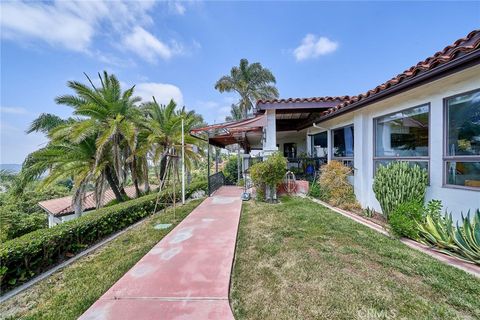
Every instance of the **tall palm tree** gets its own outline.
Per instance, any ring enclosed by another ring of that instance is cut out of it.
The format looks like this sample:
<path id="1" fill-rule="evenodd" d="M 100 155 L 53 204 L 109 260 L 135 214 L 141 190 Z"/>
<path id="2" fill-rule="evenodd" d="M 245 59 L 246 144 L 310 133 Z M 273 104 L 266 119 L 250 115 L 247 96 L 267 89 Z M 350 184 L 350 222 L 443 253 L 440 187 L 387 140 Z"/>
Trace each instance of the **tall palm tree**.
<path id="1" fill-rule="evenodd" d="M 247 59 L 241 59 L 238 67 L 236 66 L 231 69 L 230 74 L 222 77 L 215 83 L 215 88 L 221 92 L 237 92 L 240 96 L 239 106 L 244 118 L 247 118 L 249 110 L 252 110 L 257 100 L 262 99 L 269 99 L 278 97 L 278 91 L 275 86 L 276 80 L 274 76 L 270 70 L 262 67 L 261 63 L 255 63 L 249 64 Z"/>
<path id="2" fill-rule="evenodd" d="M 68 128 L 62 128 L 57 131 L 62 135 L 65 130 L 69 131 L 70 140 L 74 143 L 78 143 L 90 137 L 95 137 L 96 152 L 95 156 L 97 168 L 105 162 L 104 172 L 107 180 L 118 201 L 122 201 L 126 195 L 124 188 L 124 183 L 130 165 L 126 161 L 129 156 L 129 150 L 135 149 L 135 144 L 137 131 L 135 126 L 136 120 L 141 115 L 139 109 L 134 105 L 142 99 L 133 96 L 135 85 L 122 93 L 120 83 L 116 77 L 104 71 L 103 76 L 99 74 L 100 86 L 97 88 L 86 74 L 85 75 L 90 85 L 86 85 L 76 81 L 68 81 L 67 86 L 74 90 L 75 95 L 63 95 L 56 98 L 56 103 L 71 106 L 75 115 L 79 116 L 83 119 L 74 123 Z"/>
<path id="3" fill-rule="evenodd" d="M 166 105 L 159 105 L 154 98 L 154 102 L 145 103 L 142 107 L 147 116 L 147 120 L 143 122 L 142 127 L 147 134 L 147 140 L 153 156 L 153 162 L 159 165 L 159 178 L 163 179 L 167 165 L 168 156 L 175 155 L 179 155 L 181 151 L 181 121 L 184 120 L 184 131 L 188 132 L 196 126 L 203 124 L 203 120 L 201 116 L 192 111 L 187 111 L 184 107 L 180 109 L 176 110 L 177 104 L 172 100 Z M 187 168 L 190 168 L 194 162 L 200 159 L 202 153 L 197 153 L 195 145 L 198 144 L 198 140 L 188 135 L 184 135 L 185 143 L 185 164 Z"/>

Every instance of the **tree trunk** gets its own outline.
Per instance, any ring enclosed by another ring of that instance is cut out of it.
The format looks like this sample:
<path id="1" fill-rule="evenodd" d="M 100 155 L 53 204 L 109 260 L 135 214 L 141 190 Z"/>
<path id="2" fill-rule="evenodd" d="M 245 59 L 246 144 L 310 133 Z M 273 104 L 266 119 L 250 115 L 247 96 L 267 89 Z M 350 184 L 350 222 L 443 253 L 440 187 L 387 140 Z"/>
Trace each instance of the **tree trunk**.
<path id="1" fill-rule="evenodd" d="M 164 177 L 167 164 L 167 153 L 164 153 L 161 158 L 159 166 L 159 178 L 162 179 Z"/>
<path id="2" fill-rule="evenodd" d="M 131 164 L 130 167 L 132 179 L 135 188 L 136 198 L 137 198 L 141 196 L 141 192 L 139 188 L 138 178 L 137 173 L 137 161 L 135 156 L 134 156 Z"/>
<path id="3" fill-rule="evenodd" d="M 117 179 L 115 179 L 110 167 L 108 165 L 105 170 L 105 174 L 107 179 L 107 181 L 115 196 L 117 200 L 117 201 L 122 202 L 124 201 L 124 198 L 121 193 L 115 181 Z"/>
<path id="4" fill-rule="evenodd" d="M 149 193 L 150 192 L 149 175 L 148 160 L 147 162 L 146 156 L 143 160 L 142 164 L 144 168 L 143 172 L 144 174 L 144 191 L 145 193 Z"/>

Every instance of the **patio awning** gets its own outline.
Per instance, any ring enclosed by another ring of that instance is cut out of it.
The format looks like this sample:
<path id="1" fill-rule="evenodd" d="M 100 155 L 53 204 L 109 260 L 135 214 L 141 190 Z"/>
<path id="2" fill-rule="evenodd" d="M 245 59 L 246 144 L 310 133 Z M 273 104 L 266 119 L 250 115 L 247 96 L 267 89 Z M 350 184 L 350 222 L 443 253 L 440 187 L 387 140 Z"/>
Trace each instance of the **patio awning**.
<path id="1" fill-rule="evenodd" d="M 230 145 L 239 143 L 246 151 L 260 146 L 263 133 L 261 132 L 266 125 L 266 117 L 263 113 L 252 118 L 236 121 L 222 123 L 194 129 L 190 131 L 191 135 L 198 137 L 202 134 L 207 136 L 210 144 L 223 148 Z"/>

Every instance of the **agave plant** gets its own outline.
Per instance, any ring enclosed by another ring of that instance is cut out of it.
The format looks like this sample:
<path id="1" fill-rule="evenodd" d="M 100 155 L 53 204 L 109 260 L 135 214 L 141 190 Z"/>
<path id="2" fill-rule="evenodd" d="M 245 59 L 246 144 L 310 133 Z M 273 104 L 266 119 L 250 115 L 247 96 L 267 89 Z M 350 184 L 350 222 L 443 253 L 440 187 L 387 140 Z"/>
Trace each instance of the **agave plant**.
<path id="1" fill-rule="evenodd" d="M 477 209 L 472 219 L 470 219 L 470 212 L 467 213 L 467 217 L 462 215 L 462 219 L 463 225 L 460 227 L 457 222 L 457 229 L 452 233 L 452 237 L 454 242 L 458 248 L 456 252 L 458 257 L 462 258 L 466 260 L 471 261 L 480 266 L 480 209 Z"/>
<path id="2" fill-rule="evenodd" d="M 458 249 L 453 239 L 452 233 L 453 235 L 455 228 L 453 224 L 452 215 L 447 213 L 443 216 L 430 213 L 428 213 L 425 217 L 424 223 L 418 223 L 417 225 L 419 233 L 419 241 L 425 244 L 436 247 L 440 251 L 450 254 Z"/>

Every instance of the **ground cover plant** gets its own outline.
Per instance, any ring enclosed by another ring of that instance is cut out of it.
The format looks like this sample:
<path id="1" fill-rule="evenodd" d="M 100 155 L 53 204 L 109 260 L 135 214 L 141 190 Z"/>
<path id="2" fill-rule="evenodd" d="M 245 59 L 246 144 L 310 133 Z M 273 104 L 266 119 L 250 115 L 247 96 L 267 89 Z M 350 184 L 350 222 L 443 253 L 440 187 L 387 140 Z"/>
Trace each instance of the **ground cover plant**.
<path id="1" fill-rule="evenodd" d="M 0 305 L 0 319 L 44 319 L 61 320 L 76 319 L 159 241 L 177 224 L 182 221 L 202 200 L 195 200 L 176 209 L 176 221 L 173 217 L 173 210 L 171 209 L 149 217 L 139 225 L 127 231 L 116 239 L 75 262 L 23 292 Z M 164 230 L 155 230 L 154 226 L 160 223 L 174 223 L 171 228 Z"/>
<path id="2" fill-rule="evenodd" d="M 382 235 L 307 199 L 285 197 L 276 205 L 258 202 L 245 203 L 241 218 L 231 292 L 231 301 L 236 319 L 427 319 L 480 319 L 480 280 L 462 271 L 442 263 L 424 254 L 409 248 L 399 241 Z"/>

